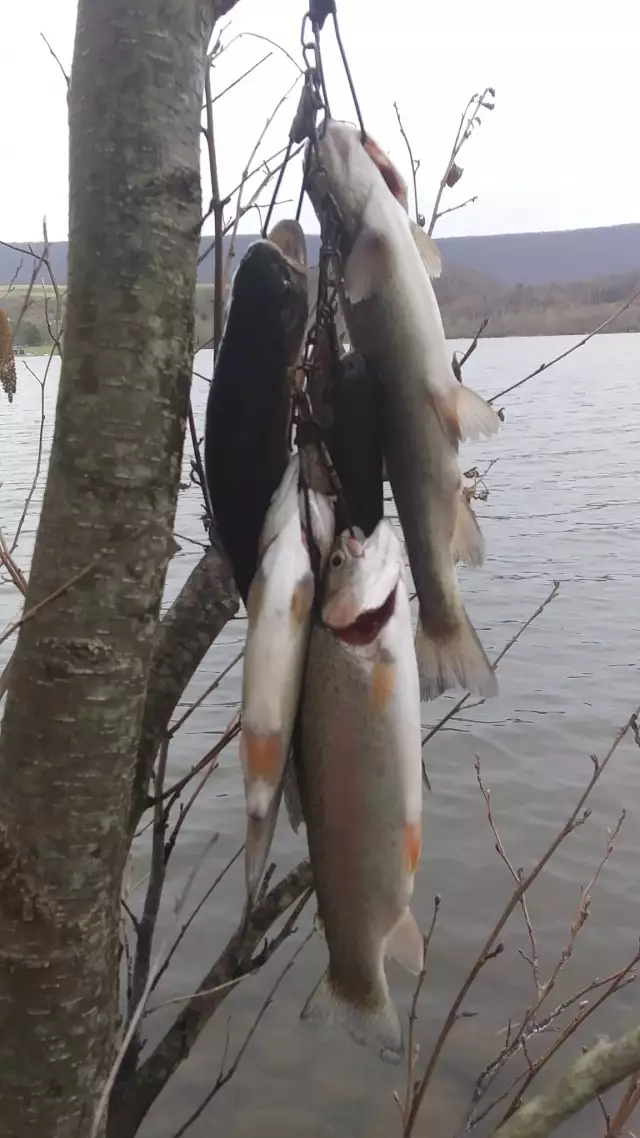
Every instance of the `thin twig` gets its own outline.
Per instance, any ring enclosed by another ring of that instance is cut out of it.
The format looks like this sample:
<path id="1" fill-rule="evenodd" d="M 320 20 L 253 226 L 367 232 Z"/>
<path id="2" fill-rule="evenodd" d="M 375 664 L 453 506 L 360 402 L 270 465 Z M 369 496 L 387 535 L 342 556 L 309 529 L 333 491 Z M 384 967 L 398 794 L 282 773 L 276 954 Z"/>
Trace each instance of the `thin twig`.
<path id="1" fill-rule="evenodd" d="M 229 1067 L 225 1069 L 224 1058 L 220 1073 L 213 1087 L 181 1127 L 174 1133 L 174 1138 L 181 1138 L 201 1115 L 221 1088 L 229 1082 L 237 1070 L 263 1018 L 272 1002 L 277 991 L 287 974 L 293 967 L 296 961 L 316 931 L 312 928 L 295 951 L 283 969 L 278 975 L 237 1053 L 235 1058 Z"/>
<path id="2" fill-rule="evenodd" d="M 51 55 L 57 64 L 66 82 L 67 88 L 70 86 L 70 78 L 63 66 L 59 58 L 42 32 L 40 34 Z"/>
<path id="3" fill-rule="evenodd" d="M 64 595 L 67 591 L 96 569 L 98 565 L 128 542 L 135 539 L 148 529 L 149 525 L 138 528 L 133 532 L 114 545 L 107 547 L 89 563 L 41 601 L 35 605 L 18 619 L 8 626 L 0 637 L 0 646 L 24 624 L 35 616 L 47 606 Z"/>
<path id="4" fill-rule="evenodd" d="M 414 1039 L 415 1029 L 417 1018 L 417 1008 L 420 996 L 428 971 L 428 952 L 435 927 L 441 902 L 441 895 L 436 893 L 432 918 L 429 929 L 423 940 L 423 963 L 413 995 L 409 1016 L 407 1064 L 407 1074 L 404 1107 L 402 1111 L 403 1121 L 408 1122 L 415 1074 L 415 1068 L 418 1056 L 418 1049 Z"/>
<path id="5" fill-rule="evenodd" d="M 605 1115 L 607 1123 L 607 1131 L 606 1138 L 622 1138 L 624 1128 L 640 1103 L 640 1074 L 636 1074 L 631 1077 L 625 1093 L 613 1117 L 609 1117 L 605 1109 Z"/>
<path id="6" fill-rule="evenodd" d="M 20 538 L 37 485 L 39 478 L 42 464 L 45 426 L 46 417 L 45 412 L 45 391 L 51 365 L 58 344 L 56 340 L 50 351 L 42 380 L 38 377 L 32 369 L 27 365 L 28 369 L 36 379 L 40 387 L 40 417 L 36 463 L 31 485 L 25 500 L 19 521 L 12 541 L 11 553 L 17 548 Z"/>
<path id="7" fill-rule="evenodd" d="M 440 204 L 445 188 L 456 183 L 452 179 L 453 172 L 457 175 L 455 181 L 459 180 L 462 172 L 456 165 L 457 158 L 464 145 L 468 140 L 476 126 L 480 124 L 479 112 L 482 107 L 491 111 L 494 104 L 488 101 L 488 96 L 496 97 L 493 88 L 488 87 L 480 94 L 474 94 L 469 100 L 462 114 L 449 158 L 440 182 L 433 208 L 431 218 L 427 232 L 431 236 L 438 220 L 444 213 L 451 212 L 451 209 L 440 211 Z M 475 199 L 469 199 L 464 205 Z M 457 206 L 452 208 L 462 208 L 462 206 Z"/>
<path id="8" fill-rule="evenodd" d="M 224 225 L 224 209 L 220 195 L 217 160 L 214 135 L 213 109 L 210 66 L 205 68 L 205 95 L 206 117 L 205 137 L 208 151 L 212 198 L 212 209 L 214 220 L 214 328 L 213 332 L 214 360 L 216 359 L 222 336 L 224 301 L 223 235 Z"/>
<path id="9" fill-rule="evenodd" d="M 526 630 L 542 613 L 546 608 L 557 596 L 561 585 L 558 581 L 554 581 L 552 589 L 547 597 L 507 643 L 494 660 L 491 666 L 494 672 L 500 663 Z M 428 744 L 435 734 L 445 726 L 467 703 L 471 697 L 471 693 L 465 693 L 438 722 L 426 732 L 422 739 L 422 747 Z M 428 778 L 423 761 L 423 778 Z M 480 706 L 485 700 L 481 700 L 474 706 Z"/>
<path id="10" fill-rule="evenodd" d="M 134 964 L 131 999 L 129 1005 L 129 1018 L 133 1016 L 147 983 L 151 961 L 152 946 L 162 895 L 166 872 L 164 845 L 167 817 L 162 802 L 169 747 L 169 739 L 165 737 L 160 748 L 154 783 L 155 799 L 153 832 L 149 879 L 142 916 L 138 922 L 136 951 Z"/>
<path id="11" fill-rule="evenodd" d="M 594 1003 L 582 1008 L 574 1018 L 560 1034 L 554 1042 L 534 1063 L 532 1067 L 528 1072 L 517 1094 L 500 1123 L 501 1128 L 507 1120 L 513 1116 L 521 1105 L 522 1097 L 540 1071 L 586 1020 L 616 992 L 628 982 L 635 979 L 635 974 L 634 970 L 640 962 L 640 951 L 638 951 L 616 980 L 610 984 Z"/>
<path id="12" fill-rule="evenodd" d="M 231 724 L 225 730 L 219 740 L 187 774 L 163 792 L 162 799 L 177 797 L 187 784 L 195 777 L 210 763 L 217 758 L 226 747 L 236 736 L 240 730 L 239 716 L 235 715 Z M 150 798 L 147 802 L 147 807 L 155 806 L 155 798 Z"/>
<path id="13" fill-rule="evenodd" d="M 213 105 L 231 90 L 245 79 L 273 55 L 271 50 L 238 77 L 232 81 L 229 85 L 212 98 Z"/>
<path id="14" fill-rule="evenodd" d="M 412 148 L 404 127 L 397 102 L 393 103 L 400 131 L 406 146 L 408 153 L 411 167 L 414 198 L 415 219 L 418 225 L 424 226 L 425 222 L 424 217 L 420 214 L 418 197 L 417 180 L 417 176 L 420 166 L 420 159 L 414 159 Z"/>
<path id="15" fill-rule="evenodd" d="M 117 1052 L 102 1090 L 94 1115 L 89 1138 L 97 1138 L 101 1130 L 102 1121 L 109 1102 L 116 1078 L 136 1032 L 156 974 L 162 963 L 166 944 L 170 934 L 170 929 L 166 935 L 156 958 L 150 968 L 145 986 Z M 218 839 L 218 834 L 214 834 L 204 848 L 189 874 L 185 885 L 174 906 L 174 925 L 179 919 L 199 869 L 212 847 Z"/>
<path id="16" fill-rule="evenodd" d="M 521 877 L 518 885 L 493 928 L 453 1002 L 436 1041 L 424 1074 L 413 1095 L 409 1118 L 404 1131 L 404 1138 L 408 1138 L 413 1132 L 418 1114 L 443 1049 L 457 1020 L 460 1009 L 479 973 L 494 952 L 498 937 L 515 908 L 519 905 L 521 898 L 531 886 L 568 835 L 581 826 L 588 818 L 589 812 L 582 813 L 585 803 L 619 745 L 632 730 L 634 722 L 640 712 L 639 707 L 623 727 L 619 729 L 608 751 L 602 760 L 595 759 L 593 773 L 576 806 L 562 829 L 528 875 Z"/>
<path id="17" fill-rule="evenodd" d="M 244 842 L 216 877 L 181 928 L 166 956 L 165 961 L 159 969 L 151 988 L 151 992 L 155 989 L 161 980 L 178 948 L 189 928 L 195 919 L 219 884 L 242 854 L 245 848 Z"/>
<path id="18" fill-rule="evenodd" d="M 519 886 L 523 873 L 521 869 L 516 870 L 508 857 L 493 815 L 491 796 L 491 791 L 485 787 L 481 775 L 480 758 L 476 754 L 475 766 L 477 781 L 486 805 L 488 821 L 495 838 L 495 847 L 499 855 L 511 874 L 515 883 Z M 528 934 L 531 948 L 531 954 L 530 963 L 538 995 L 540 995 L 542 986 L 540 982 L 538 952 L 537 943 L 527 903 L 526 894 L 523 894 L 520 899 L 520 904 Z"/>
<path id="19" fill-rule="evenodd" d="M 458 353 L 454 351 L 452 359 L 452 366 L 457 379 L 462 384 L 462 369 L 470 357 L 475 351 L 478 345 L 479 340 L 489 323 L 489 318 L 484 318 L 481 323 L 469 347 L 458 361 Z"/>
<path id="20" fill-rule="evenodd" d="M 217 688 L 235 666 L 244 656 L 244 647 L 240 651 L 224 669 L 220 672 L 205 691 L 198 698 L 171 727 L 167 736 L 171 739 L 197 709 Z"/>
<path id="21" fill-rule="evenodd" d="M 578 342 L 552 359 L 542 364 L 533 371 L 520 380 L 492 396 L 487 400 L 490 404 L 519 388 L 525 383 L 565 358 L 584 345 L 592 338 L 610 324 L 629 308 L 640 295 L 640 287 L 614 314 L 609 317 Z"/>
<path id="22" fill-rule="evenodd" d="M 640 1068 L 640 1028 L 636 1027 L 616 1042 L 601 1041 L 580 1058 L 558 1081 L 552 1088 L 519 1108 L 514 1115 L 502 1121 L 492 1138 L 544 1138 L 589 1103 L 622 1080 L 636 1074 Z"/>
<path id="23" fill-rule="evenodd" d="M 22 257 L 17 267 L 14 272 L 10 281 L 7 289 L 3 295 L 1 299 L 4 300 L 10 294 L 21 271 L 24 263 L 24 257 Z"/>
<path id="24" fill-rule="evenodd" d="M 13 557 L 1 529 L 0 530 L 0 565 L 5 567 L 12 582 L 19 591 L 25 596 L 27 591 L 27 581 L 25 576 Z"/>
<path id="25" fill-rule="evenodd" d="M 260 194 L 276 171 L 267 170 L 267 174 L 251 198 L 247 206 L 243 207 L 242 198 L 252 164 L 268 130 L 278 112 L 289 97 L 297 85 L 300 77 L 298 76 L 285 93 L 278 101 L 268 117 L 248 158 L 237 193 L 238 193 L 235 214 L 231 230 L 231 234 L 227 251 L 227 258 L 225 276 L 228 279 L 231 262 L 235 254 L 235 245 L 239 223 L 244 214 L 254 207 Z"/>

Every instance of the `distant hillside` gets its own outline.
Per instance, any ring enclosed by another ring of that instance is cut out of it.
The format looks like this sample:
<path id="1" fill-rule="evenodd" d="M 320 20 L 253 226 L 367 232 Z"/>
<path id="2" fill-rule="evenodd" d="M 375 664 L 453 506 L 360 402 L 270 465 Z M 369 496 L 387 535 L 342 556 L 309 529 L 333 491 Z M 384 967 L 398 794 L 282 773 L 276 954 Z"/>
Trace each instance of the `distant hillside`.
<path id="1" fill-rule="evenodd" d="M 604 322 L 640 287 L 640 225 L 605 229 L 441 240 L 444 269 L 441 277 L 434 284 L 448 338 L 472 337 L 483 319 L 490 318 L 486 336 L 585 334 Z M 196 334 L 199 344 L 210 340 L 212 321 L 212 258 L 208 256 L 201 266 L 196 301 Z M 35 344 L 46 341 L 46 325 L 42 290 L 36 290 L 20 334 L 24 342 Z M 17 279 L 18 289 L 1 302 L 12 321 L 18 316 L 30 272 L 30 258 L 26 258 Z M 640 331 L 640 298 L 611 326 L 611 332 Z M 0 296 L 3 281 L 9 282 L 20 261 L 18 255 L 0 245 Z M 60 285 L 66 282 L 66 243 L 56 243 L 50 250 L 52 268 Z M 255 237 L 247 236 L 238 239 L 236 264 Z M 310 264 L 317 260 L 318 237 L 312 234 L 308 239 Z M 513 280 L 503 279 L 510 265 L 521 264 L 522 276 Z M 571 278 L 572 266 L 585 270 L 578 279 Z M 556 278 L 544 277 L 545 265 L 552 266 Z M 310 289 L 312 296 L 317 277 L 314 269 L 310 274 Z M 463 264 L 456 263 L 456 251 L 461 251 L 468 260 Z M 210 242 L 203 242 L 203 252 Z"/>
<path id="2" fill-rule="evenodd" d="M 640 223 L 611 227 L 534 233 L 442 238 L 438 240 L 444 264 L 481 273 L 503 285 L 537 285 L 549 282 L 564 283 L 640 271 Z M 56 242 L 51 245 L 50 254 L 53 271 L 59 284 L 66 283 L 67 242 Z M 0 245 L 0 286 L 11 280 L 20 263 L 20 254 Z M 199 283 L 212 283 L 212 257 L 208 257 L 199 268 Z M 17 284 L 28 284 L 31 269 L 31 259 L 27 254 L 17 279 Z M 236 263 L 256 237 L 252 235 L 238 236 Z M 309 263 L 317 263 L 318 235 L 308 235 Z M 210 245 L 211 238 L 202 238 L 202 251 Z M 39 252 L 43 246 L 33 242 L 34 251 Z"/>
<path id="3" fill-rule="evenodd" d="M 469 237 L 451 237 L 439 241 L 444 263 L 484 273 L 506 285 L 524 284 L 535 285 L 553 281 L 561 283 L 640 271 L 640 223 L 618 226 L 587 229 Z"/>

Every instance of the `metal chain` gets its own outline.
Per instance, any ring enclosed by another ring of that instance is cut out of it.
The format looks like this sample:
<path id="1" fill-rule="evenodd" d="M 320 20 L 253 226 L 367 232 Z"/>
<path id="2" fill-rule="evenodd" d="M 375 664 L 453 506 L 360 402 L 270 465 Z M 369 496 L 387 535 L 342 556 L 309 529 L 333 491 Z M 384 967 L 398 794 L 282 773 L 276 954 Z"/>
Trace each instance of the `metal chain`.
<path id="1" fill-rule="evenodd" d="M 355 536 L 341 484 L 320 425 L 315 418 L 308 390 L 308 380 L 314 366 L 319 333 L 325 331 L 329 338 L 332 363 L 337 365 L 340 353 L 335 323 L 337 289 L 331 278 L 331 266 L 337 254 L 338 215 L 330 198 L 327 194 L 321 224 L 318 282 L 315 313 L 307 334 L 294 392 L 291 430 L 296 429 L 296 445 L 301 449 L 313 442 L 321 457 L 334 493 L 340 502 L 351 537 Z M 273 210 L 294 145 L 309 140 L 305 158 L 302 181 L 295 219 L 300 217 L 312 152 L 319 167 L 319 141 L 316 123 L 318 112 L 325 111 L 325 125 L 331 115 L 322 59 L 320 33 L 328 15 L 332 16 L 336 37 L 359 122 L 362 141 L 366 138 L 363 120 L 338 25 L 335 0 L 310 0 L 310 7 L 301 24 L 300 42 L 304 65 L 304 83 L 297 110 L 291 125 L 287 146 L 261 234 L 266 237 Z M 320 560 L 312 530 L 308 479 L 301 463 L 300 484 L 304 499 L 306 527 L 313 573 L 318 581 L 320 569 Z"/>

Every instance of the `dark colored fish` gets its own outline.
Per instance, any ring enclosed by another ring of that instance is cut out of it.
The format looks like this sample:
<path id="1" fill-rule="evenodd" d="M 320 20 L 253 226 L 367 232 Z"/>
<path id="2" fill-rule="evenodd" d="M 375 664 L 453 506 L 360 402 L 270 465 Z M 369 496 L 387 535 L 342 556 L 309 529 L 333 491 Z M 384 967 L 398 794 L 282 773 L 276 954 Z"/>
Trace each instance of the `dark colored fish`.
<path id="1" fill-rule="evenodd" d="M 245 603 L 258 563 L 258 543 L 270 501 L 281 482 L 288 462 L 288 433 L 291 404 L 291 371 L 299 355 L 308 315 L 305 239 L 301 227 L 292 221 L 275 226 L 269 240 L 261 240 L 252 245 L 240 262 L 233 281 L 230 306 L 206 409 L 205 442 L 205 472 L 218 533 L 231 564 L 238 589 Z M 288 255 L 296 248 L 294 236 L 298 234 L 297 258 Z"/>

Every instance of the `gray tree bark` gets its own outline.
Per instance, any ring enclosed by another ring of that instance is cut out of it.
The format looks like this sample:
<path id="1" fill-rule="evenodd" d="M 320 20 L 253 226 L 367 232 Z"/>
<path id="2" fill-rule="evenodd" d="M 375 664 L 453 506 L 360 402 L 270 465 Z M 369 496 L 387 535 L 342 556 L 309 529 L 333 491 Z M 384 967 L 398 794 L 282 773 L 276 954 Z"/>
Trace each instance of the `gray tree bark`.
<path id="1" fill-rule="evenodd" d="M 111 1060 L 117 1027 L 118 929 L 121 878 L 127 852 L 132 780 L 139 748 L 147 680 L 176 503 L 191 372 L 192 314 L 200 215 L 199 132 L 205 53 L 216 10 L 211 0 L 80 0 L 70 96 L 70 247 L 66 336 L 51 460 L 26 602 L 27 612 L 77 575 L 77 582 L 23 624 L 14 656 L 0 744 L 0 1135 L 13 1138 L 77 1138 L 88 1132 L 97 1096 Z"/>

